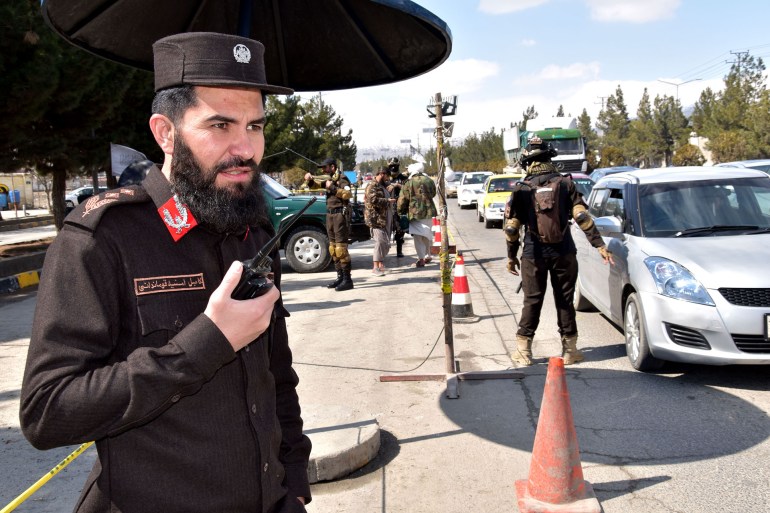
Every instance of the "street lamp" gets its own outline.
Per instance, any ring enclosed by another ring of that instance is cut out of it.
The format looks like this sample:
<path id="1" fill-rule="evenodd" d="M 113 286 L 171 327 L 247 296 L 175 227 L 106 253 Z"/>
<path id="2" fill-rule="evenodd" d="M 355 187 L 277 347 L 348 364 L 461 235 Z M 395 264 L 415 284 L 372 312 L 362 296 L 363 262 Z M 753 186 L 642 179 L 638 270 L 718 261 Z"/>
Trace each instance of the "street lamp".
<path id="1" fill-rule="evenodd" d="M 678 91 L 680 86 L 691 82 L 696 81 L 702 80 L 702 78 L 696 78 L 684 82 L 676 83 L 666 81 L 658 79 L 658 81 L 667 84 L 672 85 L 676 87 L 676 95 L 677 103 L 679 100 L 679 95 Z"/>

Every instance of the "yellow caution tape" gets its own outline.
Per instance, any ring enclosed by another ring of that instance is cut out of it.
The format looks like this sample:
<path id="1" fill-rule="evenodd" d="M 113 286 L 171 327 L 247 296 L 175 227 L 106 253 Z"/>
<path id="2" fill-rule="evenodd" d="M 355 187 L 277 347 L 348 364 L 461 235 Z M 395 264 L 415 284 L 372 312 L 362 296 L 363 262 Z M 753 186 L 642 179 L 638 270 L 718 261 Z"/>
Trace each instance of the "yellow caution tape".
<path id="1" fill-rule="evenodd" d="M 63 469 L 89 447 L 95 442 L 88 442 L 81 445 L 47 473 L 20 495 L 1 510 L 0 513 L 9 513 L 15 509 L 59 472 Z"/>

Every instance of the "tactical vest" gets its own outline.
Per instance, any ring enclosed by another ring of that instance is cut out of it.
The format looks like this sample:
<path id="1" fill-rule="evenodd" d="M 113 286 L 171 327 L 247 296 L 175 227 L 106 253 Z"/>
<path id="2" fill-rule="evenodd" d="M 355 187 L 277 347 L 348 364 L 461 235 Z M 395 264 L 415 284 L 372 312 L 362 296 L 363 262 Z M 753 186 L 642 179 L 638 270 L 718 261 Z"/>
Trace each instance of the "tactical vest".
<path id="1" fill-rule="evenodd" d="M 544 183 L 538 185 L 529 180 L 522 181 L 522 188 L 528 188 L 535 214 L 534 219 L 530 218 L 528 222 L 530 231 L 541 242 L 547 244 L 555 244 L 561 242 L 569 225 L 561 228 L 561 200 L 560 187 L 565 178 L 562 174 L 553 177 Z"/>

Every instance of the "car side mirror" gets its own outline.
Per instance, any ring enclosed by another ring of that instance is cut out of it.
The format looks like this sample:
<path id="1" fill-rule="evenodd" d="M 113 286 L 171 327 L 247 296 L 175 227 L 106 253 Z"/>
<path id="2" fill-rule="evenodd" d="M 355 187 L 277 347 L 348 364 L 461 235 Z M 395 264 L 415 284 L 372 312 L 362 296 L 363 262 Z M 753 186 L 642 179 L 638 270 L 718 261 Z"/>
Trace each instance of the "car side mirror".
<path id="1" fill-rule="evenodd" d="M 594 222 L 599 232 L 602 236 L 613 237 L 619 237 L 623 232 L 623 223 L 617 216 L 607 216 L 603 217 L 595 218 Z"/>

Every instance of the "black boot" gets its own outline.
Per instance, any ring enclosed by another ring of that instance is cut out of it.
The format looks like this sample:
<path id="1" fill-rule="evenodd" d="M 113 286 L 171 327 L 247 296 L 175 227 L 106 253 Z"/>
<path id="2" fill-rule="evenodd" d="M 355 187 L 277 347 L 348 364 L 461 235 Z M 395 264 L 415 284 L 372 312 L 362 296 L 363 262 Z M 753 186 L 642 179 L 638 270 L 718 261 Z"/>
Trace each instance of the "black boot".
<path id="1" fill-rule="evenodd" d="M 337 271 L 337 277 L 335 281 L 328 284 L 327 283 L 327 288 L 335 288 L 339 286 L 343 281 L 344 277 L 343 274 L 343 270 L 339 269 Z"/>
<path id="2" fill-rule="evenodd" d="M 402 252 L 403 244 L 403 240 L 397 240 L 396 243 L 397 248 L 397 252 L 396 256 L 399 258 L 404 257 L 403 250 Z"/>
<path id="3" fill-rule="evenodd" d="M 351 276 L 351 270 L 342 270 L 343 278 L 341 283 L 337 286 L 335 288 L 336 291 L 343 291 L 353 289 L 354 287 Z"/>

